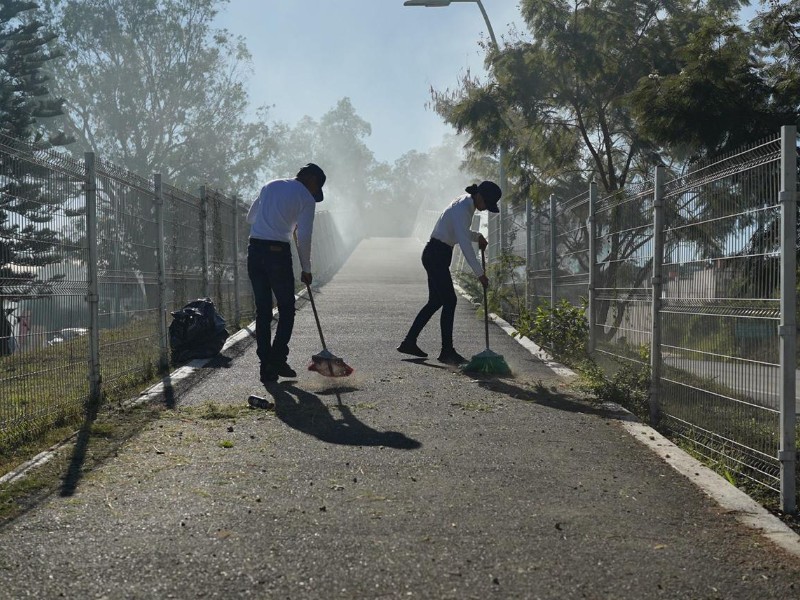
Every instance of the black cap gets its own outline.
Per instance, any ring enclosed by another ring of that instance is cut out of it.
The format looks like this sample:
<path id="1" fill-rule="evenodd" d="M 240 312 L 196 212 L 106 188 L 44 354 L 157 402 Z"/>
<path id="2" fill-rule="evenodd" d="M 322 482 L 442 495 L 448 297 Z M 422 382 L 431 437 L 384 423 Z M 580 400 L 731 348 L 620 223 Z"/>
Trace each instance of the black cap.
<path id="1" fill-rule="evenodd" d="M 471 185 L 464 190 L 472 195 L 474 192 L 480 193 L 486 205 L 488 211 L 494 213 L 499 213 L 498 202 L 502 195 L 502 191 L 498 185 L 491 181 L 486 180 L 477 185 Z"/>
<path id="2" fill-rule="evenodd" d="M 308 163 L 299 170 L 296 176 L 298 179 L 306 175 L 312 175 L 317 179 L 320 189 L 314 196 L 315 202 L 323 202 L 324 196 L 321 188 L 322 188 L 326 180 L 326 176 L 323 170 L 317 165 L 313 163 Z"/>

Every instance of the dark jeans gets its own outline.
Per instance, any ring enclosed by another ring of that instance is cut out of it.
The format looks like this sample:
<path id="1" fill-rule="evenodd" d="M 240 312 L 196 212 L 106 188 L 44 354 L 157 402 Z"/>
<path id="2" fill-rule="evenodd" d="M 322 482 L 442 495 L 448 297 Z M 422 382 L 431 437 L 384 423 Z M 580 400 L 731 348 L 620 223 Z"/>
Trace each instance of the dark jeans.
<path id="1" fill-rule="evenodd" d="M 435 239 L 431 239 L 426 245 L 422 254 L 422 263 L 427 273 L 428 291 L 428 300 L 416 317 L 406 337 L 407 341 L 415 343 L 420 333 L 437 310 L 442 309 L 440 320 L 442 344 L 442 350 L 449 350 L 453 348 L 453 330 L 455 309 L 457 300 L 450 271 L 453 250 L 451 246 Z"/>
<path id="2" fill-rule="evenodd" d="M 289 351 L 288 345 L 292 334 L 295 316 L 294 277 L 290 244 L 283 242 L 272 242 L 250 238 L 247 264 L 249 277 L 252 285 L 256 309 L 256 331 L 257 353 L 263 367 L 268 364 L 279 365 L 286 361 Z M 270 342 L 273 301 L 273 293 L 277 302 L 279 317 L 274 339 Z"/>

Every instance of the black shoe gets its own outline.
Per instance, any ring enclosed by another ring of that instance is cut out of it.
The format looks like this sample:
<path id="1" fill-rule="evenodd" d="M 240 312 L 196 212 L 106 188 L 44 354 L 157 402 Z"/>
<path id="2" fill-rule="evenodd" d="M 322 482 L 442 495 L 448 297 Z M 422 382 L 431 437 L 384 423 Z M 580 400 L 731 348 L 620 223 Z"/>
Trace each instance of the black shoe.
<path id="1" fill-rule="evenodd" d="M 463 364 L 469 361 L 462 356 L 454 349 L 448 350 L 442 350 L 438 357 L 438 361 L 444 363 L 454 365 L 458 365 Z"/>
<path id="2" fill-rule="evenodd" d="M 289 378 L 293 378 L 297 377 L 297 372 L 290 367 L 286 361 L 280 364 L 273 367 L 274 371 L 277 375 L 277 376 Z"/>
<path id="3" fill-rule="evenodd" d="M 399 352 L 411 355 L 422 358 L 427 358 L 428 354 L 419 348 L 416 343 L 412 343 L 404 340 L 397 348 Z"/>
<path id="4" fill-rule="evenodd" d="M 260 368 L 260 381 L 264 384 L 273 383 L 278 380 L 278 374 L 275 369 L 271 366 L 264 365 L 262 364 Z"/>

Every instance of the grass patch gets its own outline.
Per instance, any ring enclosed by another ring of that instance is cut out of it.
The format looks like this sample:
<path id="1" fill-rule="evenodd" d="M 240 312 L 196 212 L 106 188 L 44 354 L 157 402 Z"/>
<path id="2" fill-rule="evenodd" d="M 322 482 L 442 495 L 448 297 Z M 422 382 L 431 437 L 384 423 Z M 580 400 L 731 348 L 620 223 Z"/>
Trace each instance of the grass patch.
<path id="1" fill-rule="evenodd" d="M 110 456 L 114 455 L 123 445 L 135 436 L 148 424 L 159 417 L 164 410 L 162 406 L 145 404 L 131 409 L 124 409 L 114 406 L 107 406 L 101 409 L 93 423 L 85 425 L 88 430 L 63 446 L 50 461 L 37 467 L 20 479 L 0 487 L 0 526 L 25 512 L 50 495 L 65 491 L 65 479 L 71 472 L 82 476 L 97 467 Z M 21 464 L 36 450 L 36 445 L 28 445 L 5 457 L 6 473 Z M 78 439 L 84 443 L 82 451 L 78 451 Z M 69 429 L 61 439 L 66 438 L 75 429 Z M 12 457 L 19 459 L 14 465 Z M 55 430 L 50 434 L 57 435 Z"/>
<path id="2" fill-rule="evenodd" d="M 242 406 L 226 405 L 222 406 L 212 401 L 210 401 L 201 406 L 198 412 L 198 416 L 203 419 L 209 420 L 230 419 L 236 418 L 242 411 Z"/>
<path id="3" fill-rule="evenodd" d="M 22 444 L 41 446 L 51 430 L 79 424 L 85 411 L 85 405 L 89 398 L 87 367 L 89 352 L 89 337 L 82 336 L 60 344 L 0 357 L 0 415 L 11 415 L 0 423 L 0 454 L 6 455 Z M 158 365 L 159 357 L 158 336 L 155 318 L 135 320 L 120 328 L 101 330 L 99 338 L 100 346 L 100 367 L 105 402 L 130 398 L 148 384 L 159 379 Z"/>
<path id="4" fill-rule="evenodd" d="M 460 407 L 463 411 L 484 412 L 492 412 L 493 410 L 492 405 L 485 403 L 475 401 L 467 402 L 466 403 L 452 402 L 450 406 L 455 406 Z"/>

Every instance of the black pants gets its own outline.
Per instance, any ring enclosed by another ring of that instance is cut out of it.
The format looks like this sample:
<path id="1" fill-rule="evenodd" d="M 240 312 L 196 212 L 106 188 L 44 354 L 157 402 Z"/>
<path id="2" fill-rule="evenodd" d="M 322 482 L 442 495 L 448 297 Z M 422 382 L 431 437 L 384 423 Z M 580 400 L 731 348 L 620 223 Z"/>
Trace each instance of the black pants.
<path id="1" fill-rule="evenodd" d="M 288 345 L 291 337 L 295 318 L 295 290 L 291 251 L 289 243 L 251 239 L 248 248 L 248 275 L 252 285 L 256 309 L 256 330 L 257 354 L 263 367 L 269 364 L 279 365 L 286 361 L 289 351 Z M 274 340 L 270 341 L 273 303 L 273 293 L 277 303 L 279 318 Z"/>
<path id="2" fill-rule="evenodd" d="M 406 337 L 407 341 L 415 343 L 420 333 L 437 310 L 442 309 L 440 320 L 442 344 L 442 350 L 453 350 L 453 330 L 455 309 L 457 301 L 457 297 L 450 272 L 450 267 L 453 251 L 452 247 L 436 239 L 431 239 L 426 245 L 422 254 L 422 263 L 427 273 L 428 293 L 428 300 L 416 317 Z"/>

